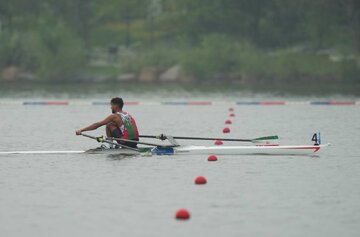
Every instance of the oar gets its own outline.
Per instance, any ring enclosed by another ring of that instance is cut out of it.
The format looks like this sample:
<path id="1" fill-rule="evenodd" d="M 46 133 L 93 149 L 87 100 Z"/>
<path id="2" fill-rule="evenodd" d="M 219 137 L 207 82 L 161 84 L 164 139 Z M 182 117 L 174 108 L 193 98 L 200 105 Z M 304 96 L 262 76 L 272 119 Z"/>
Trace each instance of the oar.
<path id="1" fill-rule="evenodd" d="M 249 139 L 245 139 L 227 138 L 223 138 L 203 137 L 191 137 L 177 136 L 173 136 L 171 137 L 175 139 L 190 140 L 214 140 L 231 141 L 244 142 L 261 143 L 274 142 L 279 139 L 277 135 L 272 135 L 274 136 L 257 137 L 259 138 Z M 162 140 L 166 140 L 167 138 L 167 136 L 163 134 L 161 134 L 156 136 L 152 135 L 141 135 L 138 137 L 145 138 L 154 138 Z"/>
<path id="2" fill-rule="evenodd" d="M 81 133 L 82 136 L 90 138 L 95 140 L 99 142 L 100 143 L 104 143 L 104 142 L 115 146 L 119 146 L 123 148 L 125 148 L 139 152 L 140 152 L 140 150 L 136 148 L 131 147 L 121 144 L 116 143 L 106 140 L 103 136 L 99 137 L 96 137 L 89 135 Z"/>
<path id="3" fill-rule="evenodd" d="M 144 145 L 152 146 L 157 147 L 174 147 L 177 145 L 166 145 L 158 144 L 143 142 L 132 140 L 122 139 L 120 138 L 108 137 L 108 139 L 116 140 L 119 141 L 130 142 L 139 144 Z"/>

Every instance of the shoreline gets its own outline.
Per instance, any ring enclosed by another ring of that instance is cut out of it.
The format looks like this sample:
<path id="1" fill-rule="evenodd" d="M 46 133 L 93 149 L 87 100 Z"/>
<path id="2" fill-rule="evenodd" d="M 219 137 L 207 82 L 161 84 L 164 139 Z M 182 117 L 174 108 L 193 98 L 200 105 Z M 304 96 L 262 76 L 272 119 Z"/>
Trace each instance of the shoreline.
<path id="1" fill-rule="evenodd" d="M 243 83 L 226 81 L 222 82 L 207 81 L 205 82 L 163 82 L 117 81 L 112 80 L 101 82 L 63 82 L 57 81 L 51 82 L 37 81 L 5 82 L 0 80 L 0 98 L 7 94 L 30 92 L 45 92 L 48 94 L 66 94 L 71 95 L 95 93 L 103 93 L 120 92 L 146 94 L 151 93 L 172 92 L 176 94 L 186 93 L 188 96 L 200 94 L 209 95 L 213 93 L 230 94 L 242 93 L 251 95 L 264 94 L 275 96 L 333 96 L 331 95 L 340 96 L 360 97 L 360 83 L 348 82 L 333 82 L 329 81 L 320 83 L 308 81 L 297 81 L 290 83 L 285 83 L 282 81 L 271 81 L 267 84 L 265 81 L 256 83 Z"/>

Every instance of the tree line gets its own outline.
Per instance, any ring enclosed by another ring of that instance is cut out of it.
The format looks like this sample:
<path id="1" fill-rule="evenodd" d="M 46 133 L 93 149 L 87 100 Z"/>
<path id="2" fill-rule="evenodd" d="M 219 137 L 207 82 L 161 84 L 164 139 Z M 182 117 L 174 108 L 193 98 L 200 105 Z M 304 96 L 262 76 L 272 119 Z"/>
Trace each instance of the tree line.
<path id="1" fill-rule="evenodd" d="M 15 66 L 24 71 L 33 73 L 37 77 L 45 80 L 70 78 L 88 71 L 90 61 L 100 57 L 95 49 L 106 49 L 113 45 L 122 49 L 120 56 L 114 60 L 120 73 L 139 73 L 143 68 L 152 67 L 157 72 L 163 71 L 173 65 L 178 64 L 182 66 L 184 73 L 199 80 L 228 78 L 236 80 L 248 80 L 272 78 L 316 78 L 329 77 L 339 80 L 357 77 L 360 66 L 360 1 L 354 0 L 224 0 L 82 0 L 1 0 L 0 5 L 0 69 Z"/>

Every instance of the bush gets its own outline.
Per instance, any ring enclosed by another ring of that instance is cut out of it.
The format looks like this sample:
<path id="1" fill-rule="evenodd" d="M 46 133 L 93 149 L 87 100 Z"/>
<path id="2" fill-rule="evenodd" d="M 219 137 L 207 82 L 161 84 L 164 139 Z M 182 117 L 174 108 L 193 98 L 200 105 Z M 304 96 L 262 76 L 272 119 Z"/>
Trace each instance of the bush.
<path id="1" fill-rule="evenodd" d="M 37 30 L 30 31 L 14 32 L 10 33 L 8 32 L 0 34 L 0 67 L 3 68 L 9 66 L 16 66 L 22 69 L 36 74 L 38 78 L 54 80 L 68 80 L 72 78 L 85 63 L 85 56 L 83 44 L 81 40 L 67 28 L 60 23 L 53 26 L 40 25 Z"/>
<path id="2" fill-rule="evenodd" d="M 129 71 L 129 69 L 138 72 L 145 68 L 153 68 L 159 72 L 163 71 L 169 68 L 174 65 L 179 63 L 179 59 L 181 54 L 181 50 L 179 49 L 168 46 L 165 44 L 160 44 L 156 46 L 151 48 L 140 48 L 136 50 L 135 55 L 131 58 L 131 62 L 128 68 L 124 68 L 124 71 Z"/>
<path id="3" fill-rule="evenodd" d="M 182 65 L 186 73 L 194 76 L 202 80 L 214 77 L 215 74 L 224 77 L 238 77 L 247 70 L 251 70 L 251 65 L 247 64 L 247 60 L 254 61 L 258 58 L 256 50 L 249 44 L 245 42 L 240 42 L 222 35 L 209 35 L 204 38 L 200 46 L 190 50 L 182 57 Z M 250 57 L 254 58 L 251 60 Z"/>
<path id="4" fill-rule="evenodd" d="M 320 78 L 341 78 L 344 64 L 330 61 L 327 55 L 320 55 L 313 53 L 299 52 L 295 53 L 288 50 L 278 51 L 275 53 L 269 53 L 263 50 L 256 48 L 247 42 L 239 41 L 219 35 L 211 35 L 204 38 L 200 46 L 194 48 L 185 53 L 182 62 L 182 66 L 186 73 L 192 75 L 201 80 L 214 79 L 214 75 L 218 75 L 225 79 L 237 79 L 241 78 L 246 80 L 273 79 Z"/>

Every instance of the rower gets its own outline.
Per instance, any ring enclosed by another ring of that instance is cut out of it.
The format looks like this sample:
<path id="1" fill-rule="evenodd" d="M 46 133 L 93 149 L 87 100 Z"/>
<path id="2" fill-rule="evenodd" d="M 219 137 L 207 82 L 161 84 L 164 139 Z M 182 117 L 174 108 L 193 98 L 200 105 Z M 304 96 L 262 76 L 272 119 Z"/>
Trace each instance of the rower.
<path id="1" fill-rule="evenodd" d="M 111 106 L 112 114 L 107 117 L 103 120 L 92 124 L 82 129 L 76 130 L 76 135 L 81 135 L 82 132 L 87 131 L 94 130 L 102 126 L 106 125 L 106 133 L 107 137 L 119 138 L 129 140 L 139 141 L 139 134 L 136 123 L 133 117 L 128 113 L 122 110 L 124 103 L 122 98 L 115 98 L 111 99 Z M 117 141 L 118 143 L 128 147 L 132 147 L 136 148 L 138 143 L 126 141 Z"/>

